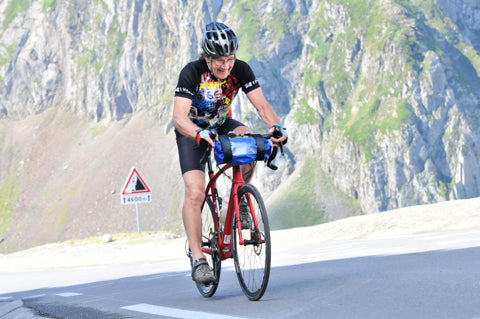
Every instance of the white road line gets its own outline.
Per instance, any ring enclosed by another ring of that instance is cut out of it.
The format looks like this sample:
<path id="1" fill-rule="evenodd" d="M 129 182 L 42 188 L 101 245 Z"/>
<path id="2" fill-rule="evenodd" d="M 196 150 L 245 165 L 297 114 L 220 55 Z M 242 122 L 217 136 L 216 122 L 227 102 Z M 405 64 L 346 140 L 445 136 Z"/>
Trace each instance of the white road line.
<path id="1" fill-rule="evenodd" d="M 139 312 L 150 314 L 175 318 L 186 319 L 244 319 L 244 317 L 239 317 L 229 316 L 222 314 L 217 314 L 202 312 L 185 310 L 173 308 L 159 306 L 148 304 L 138 304 L 136 305 L 126 306 L 120 308 L 122 309 Z"/>
<path id="2" fill-rule="evenodd" d="M 75 296 L 82 295 L 82 293 L 66 292 L 64 293 L 55 294 L 58 296 L 65 297 L 71 297 Z"/>

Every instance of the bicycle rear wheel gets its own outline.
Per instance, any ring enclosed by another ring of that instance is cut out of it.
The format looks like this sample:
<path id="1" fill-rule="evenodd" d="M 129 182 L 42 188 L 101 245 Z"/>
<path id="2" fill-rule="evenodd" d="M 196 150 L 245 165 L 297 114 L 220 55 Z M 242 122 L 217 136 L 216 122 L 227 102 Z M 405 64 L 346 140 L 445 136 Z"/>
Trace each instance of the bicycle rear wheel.
<path id="1" fill-rule="evenodd" d="M 196 283 L 197 288 L 202 296 L 207 297 L 212 297 L 217 289 L 220 278 L 221 268 L 221 261 L 217 235 L 218 233 L 215 222 L 215 213 L 211 197 L 207 197 L 202 213 L 202 246 L 208 262 L 216 279 L 216 283 L 212 283 L 207 285 Z M 191 257 L 190 260 L 192 262 Z"/>
<path id="2" fill-rule="evenodd" d="M 250 228 L 241 231 L 244 240 L 244 244 L 240 246 L 239 235 L 236 222 L 233 223 L 233 245 L 232 249 L 237 276 L 241 287 L 246 296 L 252 301 L 259 300 L 265 292 L 268 284 L 271 260 L 271 251 L 270 232 L 267 213 L 264 204 L 263 200 L 258 190 L 252 184 L 246 184 L 239 189 L 239 202 L 246 199 L 251 214 L 250 218 L 255 217 L 256 223 L 250 222 Z"/>

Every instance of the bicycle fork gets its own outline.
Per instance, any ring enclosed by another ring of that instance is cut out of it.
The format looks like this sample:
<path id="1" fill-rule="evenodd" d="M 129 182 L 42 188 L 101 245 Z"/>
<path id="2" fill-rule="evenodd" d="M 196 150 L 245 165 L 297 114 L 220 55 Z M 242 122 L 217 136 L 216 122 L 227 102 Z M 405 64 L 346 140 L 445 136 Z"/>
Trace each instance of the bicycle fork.
<path id="1" fill-rule="evenodd" d="M 233 169 L 233 181 L 230 203 L 233 199 L 234 207 L 235 220 L 238 232 L 239 242 L 240 245 L 247 245 L 252 244 L 256 245 L 264 243 L 262 239 L 252 201 L 249 193 L 246 193 L 246 200 L 249 208 L 250 214 L 254 227 L 255 237 L 251 237 L 250 241 L 243 238 L 240 215 L 240 206 L 239 208 L 240 199 L 238 195 L 238 191 L 241 186 L 245 185 L 241 171 L 240 166 L 234 166 Z"/>

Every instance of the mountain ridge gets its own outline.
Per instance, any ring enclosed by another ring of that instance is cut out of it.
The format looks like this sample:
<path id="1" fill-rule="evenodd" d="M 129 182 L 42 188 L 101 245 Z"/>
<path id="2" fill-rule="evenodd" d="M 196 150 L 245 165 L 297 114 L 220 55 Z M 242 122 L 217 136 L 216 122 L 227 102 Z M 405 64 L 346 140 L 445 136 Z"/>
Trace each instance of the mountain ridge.
<path id="1" fill-rule="evenodd" d="M 293 227 L 311 223 L 319 223 L 354 215 L 374 213 L 401 207 L 480 196 L 480 112 L 479 73 L 480 6 L 473 0 L 439 0 L 429 3 L 417 0 L 348 1 L 344 0 L 320 2 L 293 0 L 256 2 L 215 0 L 199 2 L 172 1 L 168 3 L 157 1 L 21 1 L 5 0 L 0 3 L 0 26 L 4 27 L 0 39 L 0 161 L 5 169 L 0 174 L 0 238 L 6 238 L 0 249 L 6 251 L 53 240 L 89 236 L 115 227 L 119 232 L 128 229 L 132 222 L 117 220 L 117 212 L 129 210 L 118 203 L 118 188 L 132 165 L 138 165 L 158 190 L 150 207 L 145 205 L 145 223 L 152 229 L 171 229 L 181 234 L 180 211 L 183 187 L 178 171 L 171 119 L 173 92 L 180 67 L 197 57 L 202 28 L 207 21 L 222 20 L 235 29 L 241 42 L 238 57 L 249 62 L 258 78 L 267 98 L 279 115 L 291 138 L 285 158 L 279 158 L 280 169 L 274 173 L 259 169 L 254 182 L 272 205 L 271 214 L 278 227 Z M 265 130 L 245 96 L 240 93 L 233 105 L 233 114 L 259 133 Z M 288 181 L 288 187 L 279 187 L 283 181 Z"/>

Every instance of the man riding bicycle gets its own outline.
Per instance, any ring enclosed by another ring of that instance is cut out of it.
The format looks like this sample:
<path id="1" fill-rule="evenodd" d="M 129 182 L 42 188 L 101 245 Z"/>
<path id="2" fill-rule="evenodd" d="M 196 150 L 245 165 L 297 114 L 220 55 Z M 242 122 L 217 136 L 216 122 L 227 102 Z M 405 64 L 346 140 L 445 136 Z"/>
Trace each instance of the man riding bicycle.
<path id="1" fill-rule="evenodd" d="M 218 133 L 222 135 L 232 131 L 237 135 L 243 135 L 251 132 L 246 126 L 230 117 L 232 101 L 241 88 L 257 111 L 264 124 L 273 132 L 275 126 L 279 126 L 277 116 L 270 104 L 266 100 L 252 70 L 246 62 L 236 59 L 235 55 L 238 48 L 238 39 L 233 30 L 224 24 L 217 22 L 213 22 L 206 25 L 201 44 L 202 51 L 198 60 L 189 63 L 181 70 L 175 92 L 173 118 L 182 174 L 185 186 L 185 196 L 182 213 L 183 221 L 192 256 L 192 279 L 198 283 L 209 284 L 215 280 L 204 255 L 201 249 L 201 206 L 204 199 L 205 179 L 205 165 L 200 162 L 204 149 L 204 145 L 214 146 L 214 138 L 211 129 L 216 129 Z M 254 165 L 248 164 L 242 166 L 242 175 L 247 184 L 253 176 Z M 272 138 L 273 144 L 286 143 L 287 137 L 286 131 L 282 128 L 282 138 Z"/>

